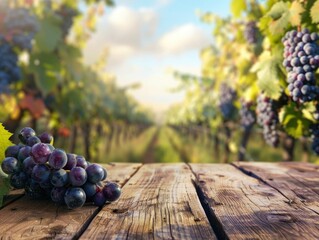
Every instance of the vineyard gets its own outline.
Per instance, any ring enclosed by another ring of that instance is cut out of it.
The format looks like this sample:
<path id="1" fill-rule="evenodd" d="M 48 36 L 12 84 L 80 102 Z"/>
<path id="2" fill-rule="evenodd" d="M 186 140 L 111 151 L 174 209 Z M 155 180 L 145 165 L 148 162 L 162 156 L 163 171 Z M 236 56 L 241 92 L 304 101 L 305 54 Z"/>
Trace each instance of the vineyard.
<path id="1" fill-rule="evenodd" d="M 183 94 L 183 100 L 172 102 L 163 111 L 139 100 L 133 93 L 143 87 L 144 82 L 126 82 L 109 70 L 112 65 L 112 53 L 118 51 L 126 57 L 136 56 L 136 63 L 126 75 L 136 78 L 134 69 L 143 67 L 146 73 L 152 61 L 141 63 L 141 57 L 131 49 L 123 48 L 112 51 L 112 47 L 94 46 L 94 54 L 98 56 L 94 61 L 88 61 L 90 41 L 98 34 L 105 19 L 122 27 L 130 34 L 135 31 L 131 27 L 139 21 L 152 22 L 151 12 L 143 8 L 136 16 L 122 6 L 118 12 L 127 13 L 127 25 L 123 25 L 122 18 L 109 17 L 122 2 L 114 0 L 0 0 L 0 212 L 7 214 L 14 208 L 25 207 L 23 200 L 26 196 L 37 199 L 50 196 L 51 204 L 66 204 L 68 209 L 84 208 L 86 218 L 79 220 L 78 226 L 57 238 L 89 238 L 95 234 L 97 239 L 108 238 L 92 226 L 100 226 L 104 212 L 112 212 L 115 222 L 125 218 L 126 206 L 135 206 L 139 214 L 145 210 L 142 205 L 131 203 L 152 199 L 158 204 L 167 198 L 160 197 L 161 185 L 174 207 L 183 208 L 179 204 L 196 199 L 194 205 L 186 207 L 194 216 L 194 231 L 189 235 L 186 229 L 175 231 L 170 224 L 170 236 L 162 235 L 161 239 L 176 239 L 173 234 L 186 239 L 236 239 L 231 222 L 236 221 L 241 238 L 266 239 L 302 239 L 275 226 L 276 231 L 263 232 L 260 236 L 253 230 L 242 231 L 241 226 L 246 226 L 240 216 L 247 213 L 248 218 L 258 213 L 245 207 L 230 221 L 224 220 L 229 210 L 217 210 L 228 203 L 217 190 L 228 192 L 232 208 L 237 195 L 249 202 L 240 199 L 242 207 L 258 201 L 245 199 L 252 195 L 259 199 L 266 194 L 269 207 L 273 204 L 272 196 L 279 202 L 277 208 L 264 209 L 264 202 L 256 207 L 261 215 L 281 211 L 298 216 L 303 213 L 308 219 L 301 228 L 310 234 L 305 239 L 317 239 L 318 235 L 311 235 L 313 222 L 318 222 L 318 189 L 310 179 L 318 181 L 319 141 L 319 0 L 229 0 L 229 13 L 225 16 L 214 10 L 214 2 L 211 9 L 194 10 L 197 18 L 209 33 L 209 43 L 196 50 L 200 63 L 198 74 L 170 67 L 169 74 L 174 80 L 174 88 L 166 90 L 173 94 Z M 140 54 L 159 51 L 165 40 L 154 46 L 147 46 Z M 122 206 L 108 209 L 104 205 L 118 200 L 123 193 Z M 171 221 L 186 227 L 189 215 L 183 212 L 180 223 L 176 218 Z M 120 34 L 113 37 L 111 43 L 121 44 L 128 40 Z M 159 85 L 154 74 L 154 79 L 148 79 L 146 85 L 152 84 L 155 92 Z M 157 11 L 174 1 L 158 1 Z M 113 224 L 117 229 L 119 239 L 125 238 L 120 225 Z M 316 195 L 297 193 L 303 186 Z M 155 234 L 155 226 L 152 230 L 143 228 L 144 233 Z M 149 197 L 142 191 L 144 185 L 150 189 Z M 47 218 L 52 219 L 55 211 L 49 209 Z M 163 49 L 158 58 L 164 62 L 165 54 Z M 38 202 L 40 210 L 46 208 L 45 202 Z M 123 225 L 131 232 L 131 227 L 123 219 Z M 132 239 L 142 239 L 145 235 L 133 235 Z M 223 177 L 227 178 L 229 186 L 224 186 Z M 252 217 L 251 222 L 265 221 Z M 51 237 L 57 233 L 55 233 L 36 237 Z M 0 223 L 0 231 L 8 231 Z M 157 94 L 147 92 L 149 98 Z M 216 192 L 209 184 L 216 184 Z M 108 168 L 115 172 L 109 176 Z M 289 207 L 296 203 L 294 211 Z M 206 224 L 199 225 L 202 218 Z M 289 225 L 290 220 L 281 220 Z M 177 44 L 173 41 L 169 49 Z M 132 42 L 138 42 L 132 35 Z M 24 231 L 18 237 L 26 236 Z M 263 225 L 261 232 L 268 228 Z M 242 183 L 237 186 L 233 181 Z M 157 196 L 154 189 L 159 189 Z"/>

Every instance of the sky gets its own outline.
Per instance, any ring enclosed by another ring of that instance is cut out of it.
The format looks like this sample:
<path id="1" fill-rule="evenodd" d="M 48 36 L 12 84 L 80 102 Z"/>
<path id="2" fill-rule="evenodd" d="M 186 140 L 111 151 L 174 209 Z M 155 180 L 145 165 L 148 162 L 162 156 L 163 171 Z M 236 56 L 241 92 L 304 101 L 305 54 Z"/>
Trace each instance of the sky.
<path id="1" fill-rule="evenodd" d="M 135 83 L 140 83 L 140 88 L 128 90 L 139 102 L 158 114 L 168 109 L 171 105 L 182 101 L 184 93 L 170 91 L 179 84 L 172 76 L 171 69 L 186 73 L 200 75 L 201 62 L 199 57 L 200 49 L 209 46 L 213 40 L 211 36 L 212 26 L 201 22 L 196 14 L 196 10 L 210 11 L 222 16 L 229 16 L 229 6 L 230 0 L 151 0 L 115 0 L 116 6 L 107 9 L 104 16 L 97 22 L 97 29 L 88 43 L 84 53 L 87 63 L 92 63 L 98 59 L 100 53 L 107 48 L 110 53 L 106 65 L 106 71 L 115 75 L 119 86 L 126 86 Z"/>

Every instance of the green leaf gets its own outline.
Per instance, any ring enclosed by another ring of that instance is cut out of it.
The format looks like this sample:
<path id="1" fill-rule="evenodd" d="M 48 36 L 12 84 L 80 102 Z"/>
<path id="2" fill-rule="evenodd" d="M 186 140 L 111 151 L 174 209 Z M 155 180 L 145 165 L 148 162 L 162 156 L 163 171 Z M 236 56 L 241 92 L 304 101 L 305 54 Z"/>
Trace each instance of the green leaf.
<path id="1" fill-rule="evenodd" d="M 319 23 L 319 0 L 317 0 L 313 5 L 311 9 L 311 12 L 310 12 L 313 24 L 314 23 Z"/>
<path id="2" fill-rule="evenodd" d="M 302 14 L 305 10 L 300 2 L 294 1 L 291 6 L 290 9 L 290 21 L 293 26 L 299 26 L 301 23 L 301 16 Z"/>
<path id="3" fill-rule="evenodd" d="M 7 148 L 8 147 L 12 145 L 11 141 L 8 139 L 13 135 L 5 129 L 1 123 L 0 124 L 0 164 L 5 157 L 5 151 Z M 0 170 L 0 207 L 2 206 L 3 202 L 3 197 L 9 192 L 10 188 L 9 181 L 5 174 Z"/>
<path id="4" fill-rule="evenodd" d="M 272 20 L 269 25 L 269 29 L 272 34 L 279 34 L 283 33 L 284 29 L 288 26 L 290 18 L 289 9 L 288 4 L 284 2 L 281 1 L 281 2 L 276 3 L 266 15 L 272 18 Z"/>
<path id="5" fill-rule="evenodd" d="M 304 118 L 302 111 L 299 110 L 296 106 L 296 104 L 292 103 L 292 104 L 285 106 L 281 111 L 279 116 L 280 120 L 281 123 L 285 131 L 290 135 L 295 138 L 298 138 L 302 136 L 308 129 L 311 122 L 308 119 Z"/>
<path id="6" fill-rule="evenodd" d="M 38 46 L 42 52 L 51 52 L 57 48 L 58 44 L 62 38 L 62 32 L 60 28 L 59 23 L 55 18 L 51 17 L 48 18 L 46 18 L 41 21 L 41 26 L 40 30 L 36 36 L 35 39 Z"/>
<path id="7" fill-rule="evenodd" d="M 241 15 L 241 13 L 247 9 L 246 0 L 232 0 L 231 5 L 231 11 L 235 18 L 239 18 Z"/>

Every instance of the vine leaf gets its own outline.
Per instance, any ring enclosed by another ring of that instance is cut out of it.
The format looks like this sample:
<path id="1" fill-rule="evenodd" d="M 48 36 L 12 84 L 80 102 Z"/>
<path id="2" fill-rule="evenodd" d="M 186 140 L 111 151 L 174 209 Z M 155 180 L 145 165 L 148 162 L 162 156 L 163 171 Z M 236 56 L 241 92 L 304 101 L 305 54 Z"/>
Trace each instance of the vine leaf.
<path id="1" fill-rule="evenodd" d="M 317 0 L 313 5 L 311 9 L 311 16 L 313 23 L 319 23 L 319 0 Z"/>
<path id="2" fill-rule="evenodd" d="M 295 138 L 299 138 L 299 137 L 303 136 L 303 134 L 309 127 L 310 121 L 307 119 L 303 117 L 303 112 L 296 108 L 296 104 L 292 104 L 288 105 L 283 108 L 280 113 L 279 116 L 280 121 L 285 131 L 290 135 Z"/>
<path id="3" fill-rule="evenodd" d="M 231 5 L 231 11 L 235 18 L 239 18 L 241 15 L 241 13 L 247 9 L 246 0 L 232 0 Z"/>
<path id="4" fill-rule="evenodd" d="M 294 1 L 291 6 L 290 9 L 290 21 L 293 26 L 297 26 L 301 24 L 301 15 L 305 10 L 300 2 Z"/>
<path id="5" fill-rule="evenodd" d="M 11 141 L 8 139 L 13 135 L 5 129 L 1 123 L 0 124 L 0 163 L 5 157 L 5 152 L 6 148 L 12 145 Z M 9 192 L 10 188 L 9 181 L 6 175 L 0 170 L 0 207 L 2 206 L 3 202 L 3 197 Z"/>

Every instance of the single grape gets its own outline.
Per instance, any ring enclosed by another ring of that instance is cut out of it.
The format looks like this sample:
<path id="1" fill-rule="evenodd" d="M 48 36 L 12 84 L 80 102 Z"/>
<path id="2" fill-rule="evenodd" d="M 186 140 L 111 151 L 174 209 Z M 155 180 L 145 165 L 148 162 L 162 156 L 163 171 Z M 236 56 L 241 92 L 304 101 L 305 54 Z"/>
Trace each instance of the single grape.
<path id="1" fill-rule="evenodd" d="M 98 192 L 94 195 L 93 200 L 94 204 L 97 206 L 101 207 L 105 205 L 106 201 L 107 201 L 105 196 L 104 196 L 103 192 Z"/>
<path id="2" fill-rule="evenodd" d="M 11 174 L 15 173 L 19 171 L 19 163 L 17 159 L 12 157 L 8 157 L 6 158 L 5 158 L 1 164 L 2 171 L 7 174 Z"/>
<path id="3" fill-rule="evenodd" d="M 111 202 L 115 201 L 120 197 L 121 193 L 121 189 L 118 184 L 112 182 L 108 182 L 104 187 L 102 191 L 106 199 L 106 200 Z"/>
<path id="4" fill-rule="evenodd" d="M 27 143 L 26 144 L 31 147 L 37 143 L 40 143 L 41 141 L 37 136 L 33 136 L 27 139 Z"/>
<path id="5" fill-rule="evenodd" d="M 30 176 L 31 176 L 33 168 L 36 164 L 33 159 L 32 157 L 27 157 L 23 162 L 22 164 L 24 172 L 25 172 Z"/>
<path id="6" fill-rule="evenodd" d="M 51 167 L 55 169 L 60 169 L 64 167 L 67 163 L 67 156 L 65 152 L 61 149 L 54 149 L 50 155 L 48 160 Z"/>
<path id="7" fill-rule="evenodd" d="M 82 168 L 86 169 L 88 165 L 86 160 L 83 156 L 77 155 L 76 158 L 77 162 L 76 166 L 78 167 L 82 167 Z"/>
<path id="8" fill-rule="evenodd" d="M 18 145 L 12 145 L 14 146 L 9 146 L 5 151 L 5 157 L 11 157 L 18 158 L 18 154 L 20 149 L 20 146 Z"/>
<path id="9" fill-rule="evenodd" d="M 84 190 L 81 188 L 77 187 L 73 187 L 67 189 L 64 196 L 64 200 L 66 204 L 69 209 L 73 209 L 78 208 L 83 206 L 86 200 L 86 196 Z"/>
<path id="10" fill-rule="evenodd" d="M 87 175 L 86 170 L 80 167 L 76 167 L 72 168 L 69 174 L 70 183 L 74 186 L 82 186 L 87 180 Z"/>
<path id="11" fill-rule="evenodd" d="M 76 166 L 77 164 L 76 156 L 75 154 L 67 153 L 67 163 L 64 167 L 65 170 L 70 170 Z"/>
<path id="12" fill-rule="evenodd" d="M 89 182 L 94 183 L 100 182 L 103 178 L 104 177 L 104 173 L 103 169 L 100 165 L 96 164 L 92 164 L 86 168 L 87 178 Z"/>
<path id="13" fill-rule="evenodd" d="M 21 148 L 20 149 L 18 155 L 18 159 L 21 164 L 26 158 L 30 156 L 31 151 L 31 147 L 29 146 L 25 146 Z"/>
<path id="14" fill-rule="evenodd" d="M 33 180 L 39 183 L 41 183 L 48 182 L 49 180 L 51 171 L 50 171 L 49 167 L 45 164 L 38 164 L 33 167 L 32 174 L 31 176 Z"/>
<path id="15" fill-rule="evenodd" d="M 19 138 L 21 142 L 25 144 L 27 143 L 27 139 L 31 137 L 36 135 L 35 131 L 31 128 L 30 127 L 26 127 L 22 129 L 21 129 L 18 135 Z"/>
<path id="16" fill-rule="evenodd" d="M 102 179 L 100 180 L 103 181 L 107 178 L 107 171 L 104 167 L 103 170 L 104 174 Z"/>
<path id="17" fill-rule="evenodd" d="M 93 197 L 98 191 L 99 190 L 97 185 L 89 182 L 86 182 L 82 187 L 86 194 L 87 198 L 89 198 L 89 199 Z"/>
<path id="18" fill-rule="evenodd" d="M 42 133 L 42 134 L 38 136 L 42 143 L 51 144 L 53 141 L 53 136 L 50 134 L 46 132 Z"/>
<path id="19" fill-rule="evenodd" d="M 47 162 L 48 158 L 52 151 L 51 150 L 47 144 L 43 143 L 38 143 L 34 145 L 31 150 L 31 155 L 36 163 L 39 164 L 43 163 L 42 164 Z"/>
<path id="20" fill-rule="evenodd" d="M 63 169 L 58 169 L 60 170 L 54 170 L 51 175 L 51 184 L 55 187 L 62 187 L 66 185 L 68 183 L 69 179 L 68 173 Z"/>

